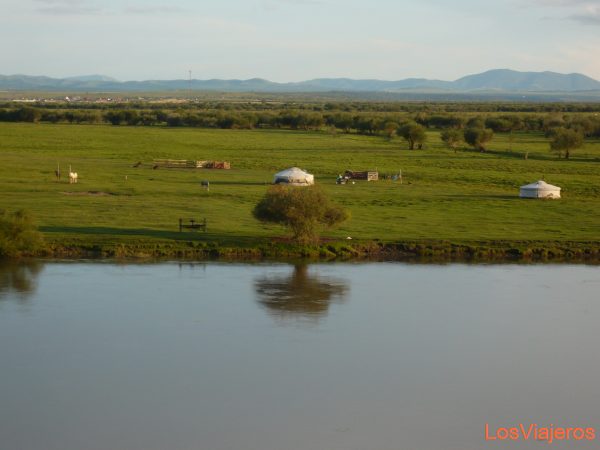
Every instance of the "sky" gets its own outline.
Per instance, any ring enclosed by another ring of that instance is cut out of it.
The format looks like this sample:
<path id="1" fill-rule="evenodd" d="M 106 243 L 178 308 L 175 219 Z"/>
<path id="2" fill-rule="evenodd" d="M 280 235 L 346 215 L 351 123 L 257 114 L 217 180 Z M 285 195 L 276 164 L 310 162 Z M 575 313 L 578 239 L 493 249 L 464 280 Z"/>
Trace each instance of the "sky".
<path id="1" fill-rule="evenodd" d="M 175 79 L 188 78 L 190 69 L 194 79 L 245 79 L 258 77 L 283 82 L 329 77 L 370 78 L 396 80 L 412 77 L 449 80 L 495 68 L 531 71 L 579 72 L 600 80 L 600 0 L 187 0 L 0 0 L 0 74 L 44 75 L 58 78 L 101 73 L 122 80 Z"/>

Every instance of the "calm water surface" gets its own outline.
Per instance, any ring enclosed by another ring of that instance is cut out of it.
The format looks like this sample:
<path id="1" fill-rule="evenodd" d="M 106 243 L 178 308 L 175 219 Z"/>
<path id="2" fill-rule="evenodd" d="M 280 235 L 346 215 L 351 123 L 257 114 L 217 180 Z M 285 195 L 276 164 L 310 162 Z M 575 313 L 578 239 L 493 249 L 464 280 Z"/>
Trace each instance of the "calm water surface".
<path id="1" fill-rule="evenodd" d="M 189 264 L 33 263 L 0 266 L 0 449 L 5 450 L 393 450 L 463 450 L 487 448 L 545 448 L 549 445 L 533 442 L 484 442 L 484 424 L 496 427 L 528 423 L 600 427 L 600 268 L 591 266 L 525 266 L 410 265 L 395 263 L 291 265 Z M 555 443 L 556 448 L 598 448 L 597 442 Z"/>

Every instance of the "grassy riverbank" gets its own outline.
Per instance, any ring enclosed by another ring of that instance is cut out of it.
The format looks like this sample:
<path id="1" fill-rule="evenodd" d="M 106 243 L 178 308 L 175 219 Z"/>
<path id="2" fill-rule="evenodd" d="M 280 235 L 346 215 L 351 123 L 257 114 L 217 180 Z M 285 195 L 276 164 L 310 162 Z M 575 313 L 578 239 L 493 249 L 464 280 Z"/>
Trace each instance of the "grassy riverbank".
<path id="1" fill-rule="evenodd" d="M 437 132 L 429 132 L 426 150 L 409 151 L 401 139 L 312 132 L 252 130 L 221 130 L 73 125 L 21 124 L 0 123 L 0 209 L 28 209 L 35 217 L 52 254 L 84 253 L 162 256 L 236 254 L 315 253 L 340 255 L 375 252 L 458 253 L 507 254 L 532 251 L 539 253 L 597 252 L 600 245 L 600 142 L 590 141 L 568 161 L 559 160 L 549 152 L 546 139 L 540 134 L 515 134 L 511 140 L 508 135 L 496 135 L 487 154 L 461 149 L 457 153 L 443 148 Z M 264 193 L 274 171 L 297 165 L 310 171 L 334 200 L 350 210 L 353 217 L 339 229 L 327 233 L 325 242 L 319 249 L 302 249 L 285 243 L 286 230 L 276 226 L 265 226 L 254 219 L 250 211 Z M 403 184 L 388 180 L 341 186 L 334 185 L 335 176 L 346 169 L 378 170 L 381 174 L 403 172 Z M 519 200 L 518 186 L 543 178 L 563 188 L 563 199 L 556 201 Z M 151 169 L 154 158 L 231 161 L 232 170 Z M 177 224 L 179 218 L 208 219 L 208 232 L 178 233 Z M 79 174 L 79 183 L 70 185 L 66 177 L 69 165 Z M 59 162 L 64 176 L 58 183 L 53 172 Z M 210 180 L 210 192 L 200 187 L 200 180 Z"/>

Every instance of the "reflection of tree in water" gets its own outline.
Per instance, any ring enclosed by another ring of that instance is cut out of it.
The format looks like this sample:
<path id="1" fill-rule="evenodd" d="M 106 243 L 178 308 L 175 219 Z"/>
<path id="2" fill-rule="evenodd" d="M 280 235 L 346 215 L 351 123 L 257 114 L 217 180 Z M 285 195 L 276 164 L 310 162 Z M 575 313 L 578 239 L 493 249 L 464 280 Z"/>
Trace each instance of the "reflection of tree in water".
<path id="1" fill-rule="evenodd" d="M 316 275 L 309 274 L 307 265 L 296 265 L 291 275 L 285 275 L 269 276 L 257 279 L 255 283 L 255 288 L 259 298 L 259 303 L 267 308 L 272 315 L 279 318 L 293 317 L 308 318 L 317 318 L 327 314 L 331 301 L 342 301 L 347 293 L 348 287 L 344 281 L 332 279 L 323 279 Z"/>
<path id="2" fill-rule="evenodd" d="M 16 293 L 19 300 L 27 300 L 30 296 L 34 294 L 37 287 L 37 277 L 43 268 L 43 264 L 36 261 L 18 262 L 4 261 L 0 261 L 0 300 L 5 300 L 12 293 Z"/>

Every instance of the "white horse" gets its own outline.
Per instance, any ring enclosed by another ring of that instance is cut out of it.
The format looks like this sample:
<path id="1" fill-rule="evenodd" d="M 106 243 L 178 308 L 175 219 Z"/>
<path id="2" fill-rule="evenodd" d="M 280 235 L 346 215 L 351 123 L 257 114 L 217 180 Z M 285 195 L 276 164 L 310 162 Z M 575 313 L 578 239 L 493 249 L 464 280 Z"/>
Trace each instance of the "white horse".
<path id="1" fill-rule="evenodd" d="M 78 174 L 76 172 L 72 172 L 71 166 L 69 166 L 69 180 L 70 184 L 77 183 L 78 178 Z"/>

